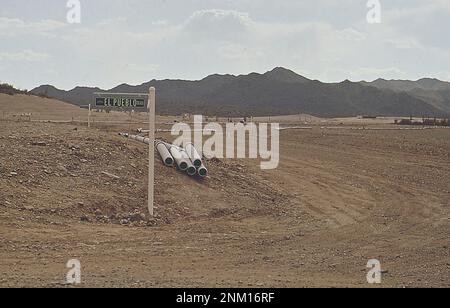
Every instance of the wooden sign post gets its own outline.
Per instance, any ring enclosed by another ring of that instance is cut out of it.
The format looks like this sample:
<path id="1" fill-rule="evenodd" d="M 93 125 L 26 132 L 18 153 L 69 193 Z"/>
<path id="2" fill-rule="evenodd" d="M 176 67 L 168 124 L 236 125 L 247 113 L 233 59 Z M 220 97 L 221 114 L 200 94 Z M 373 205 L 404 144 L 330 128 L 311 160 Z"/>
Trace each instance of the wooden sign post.
<path id="1" fill-rule="evenodd" d="M 148 94 L 140 93 L 94 93 L 94 105 L 96 109 L 105 110 L 109 111 L 110 110 L 127 111 L 132 112 L 133 110 L 144 111 L 147 109 L 149 121 L 149 152 L 148 197 L 148 208 L 150 216 L 154 216 L 154 179 L 155 177 L 154 173 L 155 131 L 156 92 L 155 88 L 151 87 Z M 129 124 L 131 125 L 132 119 L 131 112 L 130 114 L 130 120 Z M 148 95 L 147 106 L 145 103 Z"/>

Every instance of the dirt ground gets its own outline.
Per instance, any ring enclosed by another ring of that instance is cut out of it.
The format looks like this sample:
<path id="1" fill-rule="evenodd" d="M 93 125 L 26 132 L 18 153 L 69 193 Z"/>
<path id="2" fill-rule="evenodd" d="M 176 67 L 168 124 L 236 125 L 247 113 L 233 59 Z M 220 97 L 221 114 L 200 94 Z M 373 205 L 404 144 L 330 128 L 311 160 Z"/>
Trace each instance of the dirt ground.
<path id="1" fill-rule="evenodd" d="M 380 259 L 383 271 L 382 287 L 450 287 L 450 129 L 398 130 L 385 119 L 379 122 L 343 119 L 324 120 L 315 118 L 309 124 L 307 115 L 297 125 L 311 124 L 311 129 L 281 131 L 280 166 L 277 170 L 261 171 L 256 160 L 208 160 L 207 165 L 210 175 L 204 180 L 190 178 L 156 160 L 156 218 L 148 217 L 146 208 L 147 186 L 147 146 L 119 137 L 117 132 L 129 129 L 129 125 L 103 123 L 111 120 L 126 121 L 127 115 L 116 114 L 97 123 L 90 129 L 78 122 L 66 122 L 69 114 L 85 115 L 86 111 L 58 102 L 21 96 L 11 97 L 0 95 L 0 111 L 11 113 L 0 120 L 0 287 L 65 287 L 66 264 L 69 259 L 79 259 L 82 266 L 82 287 L 371 287 L 366 280 L 368 259 Z M 31 123 L 10 115 L 33 109 L 42 116 Z M 163 123 L 174 119 L 160 117 L 158 128 L 168 128 Z M 287 122 L 295 124 L 296 116 L 286 117 Z M 157 133 L 158 137 L 169 139 L 168 133 Z M 48 123 L 43 120 L 63 121 L 65 123 Z M 139 122 L 130 128 L 143 127 Z"/>

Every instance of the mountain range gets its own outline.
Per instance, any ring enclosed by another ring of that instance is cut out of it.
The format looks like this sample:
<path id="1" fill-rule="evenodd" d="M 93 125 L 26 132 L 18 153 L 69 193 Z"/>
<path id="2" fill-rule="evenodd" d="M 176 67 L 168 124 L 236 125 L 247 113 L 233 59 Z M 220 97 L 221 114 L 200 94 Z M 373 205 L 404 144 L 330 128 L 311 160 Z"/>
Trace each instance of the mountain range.
<path id="1" fill-rule="evenodd" d="M 434 79 L 423 79 L 416 81 L 386 80 L 380 79 L 370 82 L 351 82 L 347 80 L 340 83 L 325 83 L 303 77 L 290 70 L 280 67 L 263 74 L 253 73 L 246 75 L 212 75 L 197 81 L 175 80 L 154 80 L 135 86 L 123 84 L 111 89 L 105 89 L 86 87 L 77 87 L 69 91 L 60 90 L 50 85 L 44 85 L 31 90 L 32 94 L 50 97 L 81 106 L 85 106 L 93 102 L 93 92 L 140 93 L 147 93 L 150 86 L 157 88 L 157 113 L 165 115 L 179 115 L 185 113 L 236 117 L 237 116 L 249 116 L 286 115 L 304 113 L 324 117 L 342 117 L 363 115 L 374 116 L 410 116 L 445 117 L 450 114 L 450 83 Z"/>

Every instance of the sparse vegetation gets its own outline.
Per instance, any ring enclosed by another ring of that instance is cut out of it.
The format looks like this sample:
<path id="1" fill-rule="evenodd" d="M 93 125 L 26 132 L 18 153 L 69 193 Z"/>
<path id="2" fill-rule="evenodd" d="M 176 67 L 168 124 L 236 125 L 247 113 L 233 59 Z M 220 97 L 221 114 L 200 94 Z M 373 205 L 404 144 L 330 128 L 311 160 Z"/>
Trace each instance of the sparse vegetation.
<path id="1" fill-rule="evenodd" d="M 5 83 L 1 83 L 0 86 L 0 93 L 7 94 L 7 95 L 24 94 L 28 94 L 28 92 L 27 90 L 23 90 L 17 89 L 13 86 L 9 84 Z"/>
<path id="2" fill-rule="evenodd" d="M 6 84 L 0 84 L 0 93 L 11 95 L 17 94 L 16 93 L 17 90 L 14 87 L 10 85 L 5 83 Z"/>

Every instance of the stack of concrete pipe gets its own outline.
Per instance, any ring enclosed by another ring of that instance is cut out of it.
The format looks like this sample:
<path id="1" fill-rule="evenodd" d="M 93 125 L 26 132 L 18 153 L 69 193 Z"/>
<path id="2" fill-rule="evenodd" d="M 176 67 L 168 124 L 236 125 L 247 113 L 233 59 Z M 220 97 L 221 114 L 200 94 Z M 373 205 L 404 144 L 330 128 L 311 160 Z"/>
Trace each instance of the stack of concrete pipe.
<path id="1" fill-rule="evenodd" d="M 195 176 L 197 175 L 203 178 L 207 177 L 208 171 L 203 162 L 202 158 L 192 143 L 186 144 L 185 149 L 160 140 L 155 140 L 155 147 L 159 154 L 164 164 L 169 167 L 176 165 L 178 169 L 186 173 L 190 176 Z M 149 139 L 138 135 L 130 135 L 126 133 L 120 133 L 121 136 L 147 144 L 151 143 Z"/>
<path id="2" fill-rule="evenodd" d="M 197 175 L 203 178 L 207 176 L 208 172 L 207 168 L 204 165 L 201 157 L 198 152 L 195 148 L 191 143 L 186 144 L 185 149 L 162 141 L 156 141 L 156 146 L 159 153 L 163 160 L 170 159 L 172 156 L 173 161 L 176 165 L 181 171 L 186 171 L 188 175 L 193 176 Z"/>

